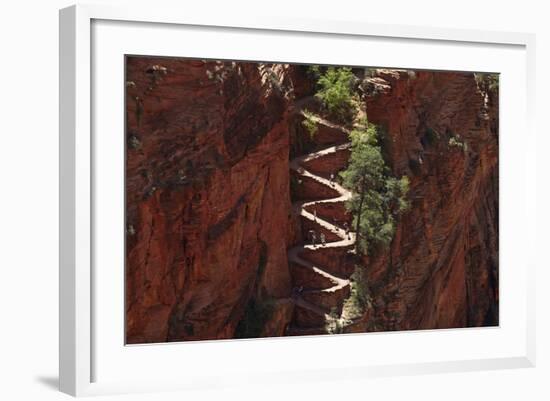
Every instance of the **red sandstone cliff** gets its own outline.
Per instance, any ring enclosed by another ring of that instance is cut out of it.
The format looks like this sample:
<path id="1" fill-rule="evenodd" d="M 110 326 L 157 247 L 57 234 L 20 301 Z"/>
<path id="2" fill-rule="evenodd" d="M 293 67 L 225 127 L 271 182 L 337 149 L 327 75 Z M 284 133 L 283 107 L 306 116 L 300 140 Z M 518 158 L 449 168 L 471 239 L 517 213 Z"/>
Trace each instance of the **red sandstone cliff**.
<path id="1" fill-rule="evenodd" d="M 292 286 L 312 281 L 316 277 L 288 265 L 288 250 L 302 241 L 312 222 L 292 215 L 291 200 L 335 197 L 331 190 L 303 179 L 302 188 L 292 192 L 289 159 L 316 145 L 328 146 L 342 135 L 342 130 L 321 124 L 314 144 L 302 125 L 303 118 L 297 112 L 306 103 L 315 108 L 311 95 L 315 84 L 302 67 L 278 65 L 205 61 L 164 58 L 128 57 L 127 62 L 127 222 L 126 299 L 128 343 L 232 338 L 251 301 L 269 299 L 273 309 L 260 334 L 266 336 L 283 336 L 288 325 L 295 319 L 323 324 L 291 301 Z M 400 219 L 391 248 L 364 260 L 373 305 L 345 331 L 412 329 L 476 326 L 498 323 L 498 97 L 486 95 L 479 90 L 472 74 L 383 70 L 362 82 L 369 120 L 385 129 L 384 154 L 395 176 L 408 175 L 411 181 L 411 210 Z M 350 274 L 346 250 L 327 249 L 305 255 L 313 262 L 326 266 L 337 275 Z M 346 149 L 306 163 L 310 171 L 326 179 L 331 171 L 345 168 Z M 318 212 L 330 220 L 342 221 L 350 218 L 340 204 L 326 205 Z M 327 284 L 322 280 L 311 285 L 323 288 Z M 318 305 L 332 300 L 316 299 Z"/>
<path id="2" fill-rule="evenodd" d="M 129 57 L 127 61 L 127 253 L 126 281 L 127 343 L 200 339 L 231 338 L 250 298 L 261 296 L 276 299 L 289 297 L 290 279 L 287 262 L 290 210 L 288 160 L 289 154 L 288 115 L 288 84 L 283 66 L 161 58 Z M 282 335 L 283 324 L 292 312 L 292 305 L 283 301 L 275 304 L 275 322 L 268 322 L 266 335 Z"/>
<path id="3" fill-rule="evenodd" d="M 412 205 L 410 211 L 400 221 L 391 249 L 368 260 L 366 264 L 374 305 L 370 328 L 377 330 L 423 329 L 491 325 L 498 323 L 498 94 L 487 94 L 480 91 L 472 74 L 435 72 L 408 73 L 404 71 L 379 70 L 375 77 L 366 79 L 362 86 L 366 92 L 368 119 L 386 129 L 384 150 L 395 176 L 408 175 L 411 180 L 410 198 Z"/>

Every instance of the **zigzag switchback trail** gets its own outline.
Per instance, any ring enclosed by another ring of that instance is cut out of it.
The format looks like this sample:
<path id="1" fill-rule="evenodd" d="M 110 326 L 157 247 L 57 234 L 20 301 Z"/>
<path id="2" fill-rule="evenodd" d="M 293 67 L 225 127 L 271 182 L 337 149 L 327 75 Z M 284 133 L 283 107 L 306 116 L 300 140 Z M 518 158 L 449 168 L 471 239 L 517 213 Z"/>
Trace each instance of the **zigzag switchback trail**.
<path id="1" fill-rule="evenodd" d="M 347 163 L 350 145 L 349 138 L 349 130 L 319 117 L 311 117 L 319 131 L 323 130 L 321 149 L 294 158 L 290 163 L 290 169 L 300 184 L 307 188 L 303 191 L 307 200 L 300 200 L 293 203 L 293 213 L 300 217 L 307 242 L 295 246 L 288 251 L 289 262 L 292 273 L 294 288 L 292 298 L 295 305 L 294 319 L 287 331 L 287 335 L 307 335 L 327 333 L 327 322 L 336 314 L 339 318 L 344 302 L 350 295 L 350 276 L 352 272 L 346 262 L 349 251 L 353 249 L 357 237 L 349 229 L 351 217 L 345 210 L 345 202 L 351 199 L 352 193 L 337 183 L 334 178 Z M 315 242 L 307 233 L 315 232 Z M 324 244 L 319 240 L 322 234 L 325 239 Z"/>

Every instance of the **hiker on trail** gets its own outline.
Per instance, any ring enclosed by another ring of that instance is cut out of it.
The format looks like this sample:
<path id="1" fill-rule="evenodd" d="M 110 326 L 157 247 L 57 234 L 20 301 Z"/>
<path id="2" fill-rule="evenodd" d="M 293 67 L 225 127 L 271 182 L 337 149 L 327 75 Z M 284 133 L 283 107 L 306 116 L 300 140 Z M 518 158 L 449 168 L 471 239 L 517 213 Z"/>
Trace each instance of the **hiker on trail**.
<path id="1" fill-rule="evenodd" d="M 314 210 L 314 214 L 313 212 L 314 216 L 314 221 L 317 222 L 317 213 L 315 208 Z"/>
<path id="2" fill-rule="evenodd" d="M 326 234 L 322 233 L 320 235 L 321 246 L 325 246 L 325 242 L 326 240 L 325 235 Z"/>
<path id="3" fill-rule="evenodd" d="M 331 187 L 334 187 L 334 175 L 332 172 L 330 175 L 330 183 Z"/>
<path id="4" fill-rule="evenodd" d="M 350 230 L 349 224 L 346 222 L 344 222 L 344 228 L 347 239 L 351 239 Z"/>
<path id="5" fill-rule="evenodd" d="M 309 235 L 310 235 L 313 247 L 315 247 L 316 238 L 316 234 L 314 230 L 309 230 Z"/>

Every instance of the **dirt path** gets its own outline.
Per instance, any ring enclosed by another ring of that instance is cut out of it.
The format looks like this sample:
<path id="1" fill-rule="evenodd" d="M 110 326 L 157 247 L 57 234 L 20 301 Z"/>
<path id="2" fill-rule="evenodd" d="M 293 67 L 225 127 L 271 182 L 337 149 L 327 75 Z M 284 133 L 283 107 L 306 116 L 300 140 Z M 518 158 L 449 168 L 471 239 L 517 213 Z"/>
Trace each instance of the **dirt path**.
<path id="1" fill-rule="evenodd" d="M 316 244 L 307 243 L 301 244 L 290 249 L 288 253 L 289 262 L 297 268 L 309 269 L 311 274 L 319 275 L 322 282 L 332 283 L 321 289 L 311 289 L 304 286 L 303 290 L 292 296 L 296 307 L 307 310 L 307 313 L 320 316 L 319 322 L 326 321 L 329 317 L 330 309 L 326 305 L 337 308 L 341 307 L 344 299 L 330 295 L 345 289 L 349 291 L 350 282 L 349 278 L 338 277 L 328 272 L 326 267 L 309 261 L 304 254 L 319 252 L 325 249 L 336 248 L 348 249 L 355 244 L 355 233 L 351 232 L 347 233 L 344 229 L 308 211 L 318 205 L 329 203 L 343 203 L 352 198 L 352 193 L 336 183 L 315 174 L 305 168 L 309 161 L 328 156 L 337 152 L 346 151 L 350 148 L 350 142 L 339 145 L 332 146 L 294 158 L 290 163 L 290 169 L 300 176 L 315 180 L 319 184 L 327 186 L 339 194 L 335 197 L 309 201 L 302 201 L 293 203 L 293 212 L 318 226 Z M 290 329 L 291 334 L 315 334 L 326 332 L 324 325 L 294 325 Z M 321 245 L 319 239 L 319 233 L 326 229 L 340 239 Z M 342 127 L 315 116 L 315 122 L 340 130 L 347 137 L 349 131 Z M 326 300 L 325 305 L 318 305 L 305 299 L 308 294 L 315 294 L 317 299 Z M 332 174 L 337 175 L 336 169 Z"/>

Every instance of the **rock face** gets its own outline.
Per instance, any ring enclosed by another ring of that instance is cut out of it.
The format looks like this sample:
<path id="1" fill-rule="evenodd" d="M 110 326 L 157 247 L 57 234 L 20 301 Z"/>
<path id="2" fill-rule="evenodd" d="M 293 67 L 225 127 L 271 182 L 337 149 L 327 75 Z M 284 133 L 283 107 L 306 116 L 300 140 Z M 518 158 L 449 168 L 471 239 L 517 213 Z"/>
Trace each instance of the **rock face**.
<path id="1" fill-rule="evenodd" d="M 235 338 L 250 311 L 265 302 L 271 307 L 256 335 L 318 334 L 325 325 L 327 312 L 341 305 L 349 290 L 351 244 L 312 250 L 305 246 L 300 255 L 309 262 L 288 261 L 297 245 L 306 243 L 308 230 L 318 228 L 329 242 L 347 241 L 341 224 L 352 219 L 340 201 L 315 205 L 317 215 L 328 223 L 320 228 L 307 201 L 329 199 L 342 195 L 329 184 L 330 174 L 345 167 L 350 152 L 345 146 L 302 164 L 315 177 L 291 173 L 289 161 L 316 150 L 344 144 L 347 138 L 334 142 L 335 135 L 342 135 L 342 128 L 319 122 L 314 144 L 305 131 L 299 111 L 307 104 L 315 111 L 314 82 L 304 67 L 251 63 L 238 63 L 165 58 L 127 57 L 126 264 L 126 339 L 128 344 L 187 340 Z M 399 221 L 391 248 L 364 259 L 373 306 L 343 331 L 350 332 L 498 325 L 498 98 L 480 91 L 472 74 L 381 70 L 361 82 L 369 120 L 385 129 L 384 154 L 395 176 L 409 175 L 411 209 Z M 307 286 L 310 290 L 296 302 L 295 286 Z M 305 204 L 302 215 L 293 213 L 292 201 Z M 324 265 L 324 273 L 308 268 Z"/>
<path id="2" fill-rule="evenodd" d="M 290 276 L 287 260 L 287 250 L 292 233 L 290 226 L 288 100 L 287 66 L 250 63 L 231 63 L 163 58 L 129 57 L 127 63 L 127 160 L 126 170 L 127 222 L 126 279 L 127 343 L 136 343 L 204 339 L 232 338 L 249 301 L 256 298 L 288 299 L 290 292 Z M 281 335 L 292 312 L 292 304 L 274 301 L 273 319 L 266 324 L 263 335 Z"/>
<path id="3" fill-rule="evenodd" d="M 396 176 L 407 175 L 411 180 L 410 198 L 412 207 L 399 223 L 391 249 L 365 261 L 374 303 L 374 326 L 376 330 L 424 329 L 494 325 L 498 325 L 498 96 L 481 92 L 472 74 L 436 72 L 410 72 L 379 69 L 376 76 L 365 80 L 362 85 L 367 95 L 367 110 L 369 121 L 380 125 L 385 131 L 384 148 L 386 157 Z"/>

